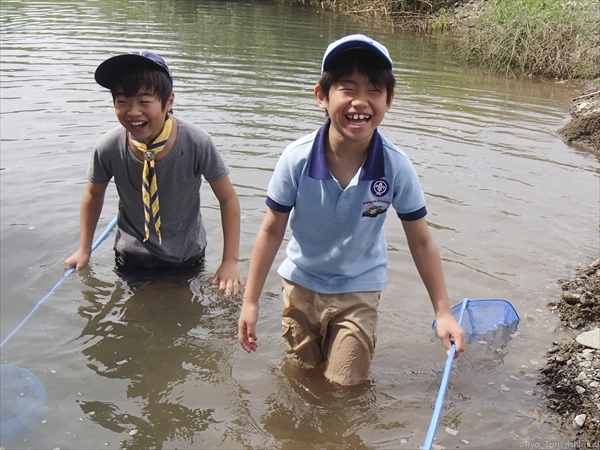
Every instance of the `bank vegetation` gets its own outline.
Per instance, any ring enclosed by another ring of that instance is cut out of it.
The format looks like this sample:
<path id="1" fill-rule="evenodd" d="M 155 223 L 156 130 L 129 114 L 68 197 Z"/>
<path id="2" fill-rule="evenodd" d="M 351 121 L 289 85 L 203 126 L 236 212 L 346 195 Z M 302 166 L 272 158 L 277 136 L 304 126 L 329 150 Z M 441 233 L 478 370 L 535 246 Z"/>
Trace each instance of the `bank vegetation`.
<path id="1" fill-rule="evenodd" d="M 398 28 L 415 30 L 422 33 L 449 32 L 459 31 L 459 37 L 455 48 L 457 56 L 468 62 L 477 64 L 489 70 L 513 76 L 529 75 L 555 79 L 594 79 L 600 77 L 600 0 L 298 0 L 322 9 L 339 11 L 370 21 L 375 20 Z"/>

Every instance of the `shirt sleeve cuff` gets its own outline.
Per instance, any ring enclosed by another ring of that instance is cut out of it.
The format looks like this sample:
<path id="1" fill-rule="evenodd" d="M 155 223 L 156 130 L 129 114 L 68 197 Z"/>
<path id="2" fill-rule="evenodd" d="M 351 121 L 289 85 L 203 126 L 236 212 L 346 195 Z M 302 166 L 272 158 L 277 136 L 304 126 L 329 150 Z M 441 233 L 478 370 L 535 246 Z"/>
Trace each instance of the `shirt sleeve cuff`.
<path id="1" fill-rule="evenodd" d="M 406 221 L 413 221 L 418 220 L 426 216 L 427 215 L 427 211 L 425 206 L 413 212 L 407 213 L 397 213 L 398 216 L 401 220 Z"/>
<path id="2" fill-rule="evenodd" d="M 269 197 L 267 196 L 266 200 L 265 202 L 268 207 L 277 212 L 283 213 L 287 213 L 290 212 L 293 207 L 294 206 L 290 206 L 282 205 L 278 203 Z"/>

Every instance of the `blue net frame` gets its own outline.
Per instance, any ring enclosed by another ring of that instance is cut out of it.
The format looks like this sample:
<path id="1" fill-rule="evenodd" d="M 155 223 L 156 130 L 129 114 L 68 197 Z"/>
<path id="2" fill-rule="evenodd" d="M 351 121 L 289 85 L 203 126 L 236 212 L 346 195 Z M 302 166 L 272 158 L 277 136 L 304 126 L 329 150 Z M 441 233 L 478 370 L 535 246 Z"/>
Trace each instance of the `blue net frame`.
<path id="1" fill-rule="evenodd" d="M 29 370 L 9 364 L 0 364 L 0 445 L 4 445 L 24 434 L 39 420 L 45 409 L 47 401 L 47 395 L 44 387 L 40 380 Z"/>
<path id="2" fill-rule="evenodd" d="M 511 328 L 515 326 L 520 321 L 520 317 L 511 303 L 504 299 L 492 298 L 474 300 L 466 299 L 467 303 L 462 319 L 461 325 L 465 333 L 468 337 L 479 336 L 498 330 L 501 326 Z M 460 316 L 464 301 L 452 307 L 452 313 L 454 318 L 459 322 Z M 435 329 L 436 321 L 431 325 Z"/>

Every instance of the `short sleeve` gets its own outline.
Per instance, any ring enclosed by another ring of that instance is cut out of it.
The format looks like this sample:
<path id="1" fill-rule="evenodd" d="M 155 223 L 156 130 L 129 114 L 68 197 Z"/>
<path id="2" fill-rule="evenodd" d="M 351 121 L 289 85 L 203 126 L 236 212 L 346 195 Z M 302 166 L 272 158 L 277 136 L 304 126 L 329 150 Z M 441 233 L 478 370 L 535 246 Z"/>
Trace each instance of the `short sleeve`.
<path id="1" fill-rule="evenodd" d="M 296 202 L 297 191 L 298 187 L 298 177 L 294 170 L 295 166 L 290 149 L 285 149 L 277 163 L 267 189 L 267 205 L 274 210 L 281 212 L 288 212 L 292 209 Z"/>

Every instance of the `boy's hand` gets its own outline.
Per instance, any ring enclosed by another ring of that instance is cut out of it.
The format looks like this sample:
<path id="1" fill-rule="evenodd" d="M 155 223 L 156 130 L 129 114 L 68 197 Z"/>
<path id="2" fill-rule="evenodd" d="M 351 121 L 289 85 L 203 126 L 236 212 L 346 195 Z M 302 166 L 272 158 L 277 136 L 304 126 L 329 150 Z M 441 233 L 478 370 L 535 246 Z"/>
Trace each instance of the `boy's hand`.
<path id="1" fill-rule="evenodd" d="M 258 312 L 259 308 L 258 303 L 243 302 L 242 309 L 240 314 L 240 318 L 238 324 L 238 339 L 243 348 L 248 352 L 256 351 L 258 347 L 256 334 L 255 332 L 255 328 L 258 318 Z"/>
<path id="2" fill-rule="evenodd" d="M 447 354 L 449 354 L 453 342 L 456 347 L 455 359 L 459 354 L 466 350 L 465 332 L 451 314 L 447 314 L 436 318 L 436 327 L 438 335 L 443 344 Z"/>
<path id="3" fill-rule="evenodd" d="M 224 292 L 226 295 L 237 294 L 240 292 L 240 288 L 244 288 L 244 282 L 238 267 L 237 263 L 230 263 L 222 262 L 217 270 L 211 284 L 218 284 L 220 292 Z"/>
<path id="4" fill-rule="evenodd" d="M 73 268 L 77 271 L 85 267 L 88 263 L 90 259 L 91 255 L 91 250 L 78 249 L 75 253 L 66 259 L 64 263 L 66 270 Z"/>

